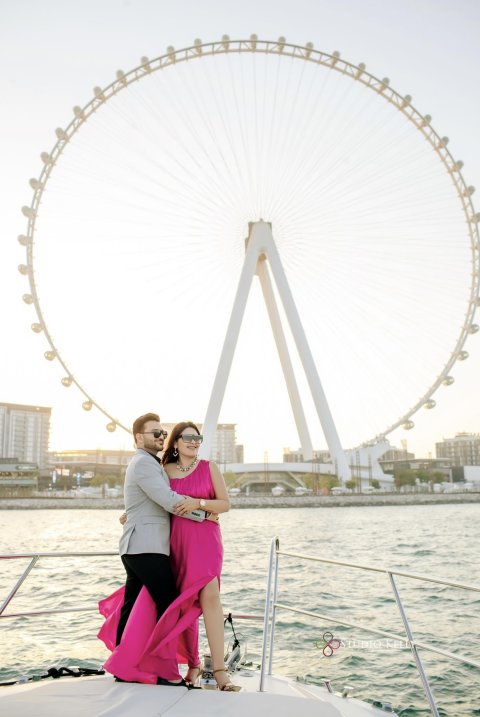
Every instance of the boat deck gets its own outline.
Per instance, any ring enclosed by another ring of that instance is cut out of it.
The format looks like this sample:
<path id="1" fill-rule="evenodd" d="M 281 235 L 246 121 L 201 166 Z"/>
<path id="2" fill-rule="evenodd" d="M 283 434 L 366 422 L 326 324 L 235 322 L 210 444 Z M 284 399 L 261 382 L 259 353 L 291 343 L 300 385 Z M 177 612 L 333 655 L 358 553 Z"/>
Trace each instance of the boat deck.
<path id="1" fill-rule="evenodd" d="M 116 683 L 111 676 L 71 677 L 4 687 L 1 692 L 1 713 L 7 717 L 121 717 L 158 717 L 165 715 L 169 717 L 226 717 L 258 717 L 268 715 L 279 717 L 371 717 L 379 717 L 388 713 L 353 698 L 342 698 L 321 687 L 294 682 L 273 676 L 266 677 L 265 692 L 259 692 L 259 671 L 241 670 L 235 673 L 234 681 L 243 688 L 240 692 L 228 693 L 207 689 L 188 690 L 183 687 L 163 687 L 152 685 L 124 683 Z"/>

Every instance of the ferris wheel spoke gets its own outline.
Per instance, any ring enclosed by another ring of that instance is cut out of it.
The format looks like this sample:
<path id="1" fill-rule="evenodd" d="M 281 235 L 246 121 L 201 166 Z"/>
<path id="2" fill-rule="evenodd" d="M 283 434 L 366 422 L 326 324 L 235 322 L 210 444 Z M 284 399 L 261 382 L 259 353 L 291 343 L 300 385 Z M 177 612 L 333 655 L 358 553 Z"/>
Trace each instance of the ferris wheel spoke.
<path id="1" fill-rule="evenodd" d="M 162 387 L 162 406 L 177 417 L 179 404 L 198 418 L 204 414 L 243 264 L 249 222 L 271 221 L 273 237 L 342 441 L 351 446 L 393 430 L 420 408 L 448 377 L 455 363 L 465 358 L 463 344 L 476 330 L 471 325 L 479 294 L 479 239 L 470 191 L 443 138 L 431 128 L 431 118 L 419 114 L 408 97 L 401 98 L 388 83 L 339 57 L 301 46 L 253 40 L 200 44 L 143 63 L 94 94 L 95 98 L 79 110 L 50 153 L 33 198 L 25 246 L 32 301 L 51 350 L 87 398 L 91 387 L 95 405 L 124 426 L 125 396 L 135 395 L 135 406 L 149 400 L 149 389 L 139 388 L 132 367 L 153 376 L 159 363 L 167 379 Z M 236 349 L 254 394 L 264 390 L 260 375 L 282 375 L 262 292 L 254 280 Z M 279 310 L 309 423 L 318 422 L 279 290 L 272 281 L 272 291 Z M 180 377 L 187 376 L 193 353 L 179 349 L 175 341 L 187 327 L 206 342 L 194 357 L 203 382 L 193 399 Z M 225 406 L 243 431 L 249 422 L 240 367 L 234 359 Z M 145 342 L 144 351 L 131 354 L 127 337 L 133 325 Z M 269 423 L 268 404 L 257 411 L 259 422 Z M 157 349 L 163 336 L 171 341 L 158 359 Z M 97 347 L 107 345 L 116 359 L 113 363 Z"/>

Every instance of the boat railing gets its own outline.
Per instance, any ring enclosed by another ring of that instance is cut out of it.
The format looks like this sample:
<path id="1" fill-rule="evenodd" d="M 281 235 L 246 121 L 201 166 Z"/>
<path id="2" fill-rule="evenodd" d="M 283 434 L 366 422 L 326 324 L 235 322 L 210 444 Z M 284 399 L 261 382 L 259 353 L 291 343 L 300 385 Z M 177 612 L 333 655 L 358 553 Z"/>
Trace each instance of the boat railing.
<path id="1" fill-rule="evenodd" d="M 105 557 L 118 557 L 118 552 L 108 551 L 102 552 L 46 552 L 11 554 L 0 554 L 0 560 L 25 559 L 29 559 L 29 562 L 0 606 L 0 619 L 31 617 L 67 613 L 93 611 L 98 612 L 98 603 L 81 605 L 74 605 L 62 608 L 58 607 L 31 611 L 13 612 L 6 612 L 7 608 L 15 597 L 18 591 L 30 574 L 41 558 L 82 558 Z M 230 612 L 225 614 L 225 618 L 229 617 L 239 620 L 263 620 L 263 614 L 252 614 L 234 613 Z"/>
<path id="2" fill-rule="evenodd" d="M 279 538 L 274 538 L 271 543 L 270 550 L 264 615 L 229 613 L 234 619 L 263 619 L 263 631 L 259 690 L 264 691 L 265 675 L 271 675 L 274 653 L 274 645 L 277 610 L 282 610 L 325 621 L 329 623 L 369 633 L 391 640 L 400 640 L 410 648 L 432 715 L 439 717 L 439 712 L 419 654 L 419 650 L 429 651 L 470 666 L 480 668 L 480 662 L 460 654 L 445 650 L 430 643 L 414 639 L 404 606 L 401 599 L 396 578 L 405 578 L 448 587 L 480 592 L 480 586 L 426 576 L 394 569 L 359 564 L 280 550 Z M 350 621 L 329 613 L 311 611 L 277 602 L 280 556 L 382 574 L 387 576 L 404 628 L 404 634 L 398 634 L 378 629 L 358 622 Z M 13 612 L 5 611 L 15 597 L 18 591 L 40 559 L 45 558 L 73 558 L 116 557 L 119 553 L 111 551 L 100 552 L 48 552 L 9 554 L 0 554 L 0 560 L 26 559 L 30 561 L 0 606 L 0 618 L 34 617 L 35 616 L 98 610 L 98 604 L 76 605 L 31 611 Z"/>
<path id="3" fill-rule="evenodd" d="M 274 650 L 274 642 L 277 610 L 279 609 L 326 621 L 330 623 L 374 634 L 384 638 L 403 641 L 410 648 L 432 715 L 439 717 L 439 712 L 418 650 L 426 650 L 474 667 L 480 668 L 480 662 L 440 648 L 430 643 L 414 639 L 404 606 L 401 599 L 396 578 L 401 577 L 444 586 L 480 592 L 479 586 L 406 572 L 405 571 L 358 564 L 280 550 L 279 538 L 275 537 L 271 541 L 265 605 L 260 680 L 260 691 L 264 691 L 265 674 L 271 675 Z M 405 633 L 400 635 L 377 629 L 372 626 L 340 619 L 335 615 L 310 611 L 277 602 L 280 556 L 315 562 L 387 575 L 403 625 Z M 331 689 L 327 683 L 327 689 Z"/>
<path id="4" fill-rule="evenodd" d="M 17 613 L 5 613 L 6 609 L 14 598 L 18 591 L 40 559 L 41 558 L 100 557 L 119 556 L 116 552 L 41 552 L 37 553 L 9 554 L 0 555 L 0 560 L 25 559 L 30 559 L 30 561 L 0 606 L 0 618 L 32 617 L 31 616 L 73 612 L 85 611 L 98 609 L 98 606 L 87 605 L 62 608 L 54 608 L 46 610 L 39 610 Z"/>

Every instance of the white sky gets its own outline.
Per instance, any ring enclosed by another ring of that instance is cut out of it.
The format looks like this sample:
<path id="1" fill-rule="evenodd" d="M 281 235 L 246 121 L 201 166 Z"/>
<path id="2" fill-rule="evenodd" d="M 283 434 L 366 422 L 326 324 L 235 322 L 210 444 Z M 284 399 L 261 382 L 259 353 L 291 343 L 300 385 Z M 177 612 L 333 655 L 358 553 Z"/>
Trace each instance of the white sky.
<path id="1" fill-rule="evenodd" d="M 380 77 L 388 76 L 397 92 L 412 95 L 418 111 L 432 115 L 434 129 L 450 138 L 449 147 L 454 157 L 465 162 L 463 173 L 468 185 L 480 186 L 479 98 L 480 44 L 480 4 L 475 0 L 364 0 L 295 0 L 220 1 L 85 0 L 78 4 L 67 0 L 0 0 L 0 34 L 2 109 L 0 116 L 1 169 L 0 302 L 2 309 L 2 349 L 0 353 L 0 401 L 53 406 L 51 448 L 130 447 L 130 438 L 121 431 L 111 435 L 104 430 L 105 417 L 81 411 L 81 395 L 60 385 L 61 368 L 44 360 L 45 340 L 31 332 L 29 325 L 35 318 L 31 308 L 24 305 L 20 296 L 28 290 L 26 280 L 17 273 L 16 266 L 24 261 L 24 254 L 15 237 L 26 230 L 20 207 L 31 202 L 28 179 L 40 172 L 39 152 L 52 148 L 55 128 L 69 123 L 73 106 L 87 103 L 94 87 L 109 84 L 118 68 L 129 71 L 143 55 L 153 58 L 161 55 L 169 44 L 177 48 L 190 45 L 197 36 L 204 41 L 216 40 L 226 33 L 232 38 L 248 38 L 253 31 L 262 39 L 275 39 L 281 35 L 295 43 L 313 42 L 317 50 L 340 51 L 343 58 L 353 62 L 365 62 L 369 71 Z M 407 434 L 398 431 L 391 439 L 394 444 L 407 437 L 409 449 L 420 455 L 433 454 L 435 441 L 461 431 L 480 432 L 480 379 L 479 374 L 480 342 L 479 333 L 465 345 L 471 357 L 454 368 L 455 386 L 436 392 L 437 408 L 414 417 L 417 428 Z M 250 409 L 251 420 L 243 418 L 230 401 L 228 414 L 221 414 L 222 421 L 239 423 L 238 440 L 245 443 L 247 460 L 262 460 L 267 450 L 271 461 L 280 459 L 282 446 L 298 447 L 298 440 L 286 403 L 272 412 L 276 419 L 257 423 L 255 402 Z M 152 386 L 152 396 L 159 397 L 160 405 L 147 405 L 144 410 L 158 410 L 164 420 L 203 419 L 195 402 L 183 397 L 175 415 L 166 415 L 161 404 L 162 374 L 137 377 Z M 114 357 L 120 376 L 132 370 Z M 318 432 L 313 435 L 315 447 L 326 445 Z M 71 274 L 72 285 L 79 292 L 86 290 Z M 249 396 L 248 374 L 241 391 Z M 213 355 L 210 361 L 215 368 L 218 355 Z M 128 409 L 121 419 L 131 419 Z M 189 383 L 193 397 L 195 381 Z M 125 406 L 132 404 L 125 395 Z"/>

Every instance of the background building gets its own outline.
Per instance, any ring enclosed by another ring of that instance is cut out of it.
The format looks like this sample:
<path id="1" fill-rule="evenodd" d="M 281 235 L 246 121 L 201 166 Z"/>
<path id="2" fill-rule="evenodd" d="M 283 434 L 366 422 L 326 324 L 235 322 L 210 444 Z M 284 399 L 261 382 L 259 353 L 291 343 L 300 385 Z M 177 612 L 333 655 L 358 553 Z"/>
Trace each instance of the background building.
<path id="1" fill-rule="evenodd" d="M 71 450 L 54 452 L 50 454 L 51 473 L 47 479 L 41 479 L 39 487 L 44 488 L 54 487 L 61 489 L 67 489 L 78 487 L 89 486 L 92 480 L 96 477 L 119 485 L 123 483 L 127 465 L 134 453 L 133 449 L 128 451 L 120 450 L 86 449 L 84 450 Z"/>
<path id="2" fill-rule="evenodd" d="M 302 450 L 300 449 L 296 450 L 292 450 L 289 448 L 283 448 L 283 463 L 301 463 L 305 462 Z M 312 461 L 307 462 L 324 463 L 332 463 L 329 449 L 313 449 L 312 456 Z"/>
<path id="3" fill-rule="evenodd" d="M 436 457 L 447 460 L 453 466 L 473 466 L 480 465 L 480 434 L 466 433 L 458 433 L 454 438 L 446 439 L 435 444 L 436 453 Z"/>
<path id="4" fill-rule="evenodd" d="M 212 440 L 210 455 L 210 459 L 218 463 L 220 467 L 226 463 L 237 463 L 236 440 L 235 432 L 236 424 L 226 424 L 222 423 L 217 425 L 217 429 Z"/>
<path id="5" fill-rule="evenodd" d="M 0 497 L 8 496 L 10 492 L 14 495 L 18 494 L 19 489 L 36 489 L 38 486 L 38 467 L 36 463 L 24 463 L 20 462 L 15 458 L 0 458 Z"/>
<path id="6" fill-rule="evenodd" d="M 48 468 L 49 460 L 48 452 L 51 412 L 51 408 L 27 405 L 4 403 L 0 403 L 0 457 L 5 458 L 13 457 L 20 462 L 37 464 L 40 470 Z"/>
<path id="7" fill-rule="evenodd" d="M 114 482 L 116 477 L 118 485 L 123 483 L 126 468 L 130 459 L 134 455 L 134 450 L 78 449 L 74 450 L 58 451 L 50 453 L 49 460 L 51 471 L 41 482 L 41 488 L 53 487 L 64 489 L 88 486 L 94 477 Z M 226 463 L 243 463 L 243 446 L 235 444 L 235 424 L 219 424 L 212 445 L 210 459 L 218 463 L 222 471 Z M 162 425 L 170 434 L 175 424 L 162 421 Z M 203 424 L 197 423 L 200 431 Z"/>

